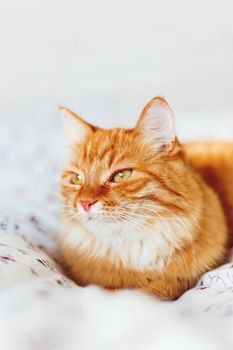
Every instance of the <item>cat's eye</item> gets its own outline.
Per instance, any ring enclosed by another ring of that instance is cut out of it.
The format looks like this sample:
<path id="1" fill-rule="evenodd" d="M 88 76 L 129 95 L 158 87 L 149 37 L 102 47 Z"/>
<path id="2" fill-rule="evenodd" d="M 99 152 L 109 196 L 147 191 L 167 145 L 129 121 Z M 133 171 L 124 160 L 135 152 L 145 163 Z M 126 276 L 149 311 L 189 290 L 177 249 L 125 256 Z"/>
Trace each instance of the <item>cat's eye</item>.
<path id="1" fill-rule="evenodd" d="M 73 185 L 77 185 L 75 186 L 79 185 L 82 185 L 83 183 L 83 178 L 81 174 L 75 173 L 77 174 L 73 174 L 70 180 L 70 183 Z"/>
<path id="2" fill-rule="evenodd" d="M 131 176 L 132 172 L 132 170 L 128 169 L 124 169 L 126 170 L 122 170 L 117 173 L 112 177 L 111 182 L 115 183 L 119 183 L 126 180 Z"/>

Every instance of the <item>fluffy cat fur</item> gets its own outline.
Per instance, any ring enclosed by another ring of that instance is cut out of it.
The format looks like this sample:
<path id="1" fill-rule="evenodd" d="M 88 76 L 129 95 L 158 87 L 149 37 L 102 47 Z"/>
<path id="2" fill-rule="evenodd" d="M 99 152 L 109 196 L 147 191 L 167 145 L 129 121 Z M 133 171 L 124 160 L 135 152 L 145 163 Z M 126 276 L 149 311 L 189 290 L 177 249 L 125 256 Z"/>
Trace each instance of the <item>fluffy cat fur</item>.
<path id="1" fill-rule="evenodd" d="M 181 145 L 176 137 L 174 115 L 164 98 L 156 97 L 149 102 L 143 110 L 134 129 L 118 129 L 105 130 L 91 125 L 64 107 L 61 108 L 69 134 L 72 152 L 69 164 L 62 175 L 61 190 L 64 201 L 61 222 L 60 242 L 64 263 L 70 274 L 79 285 L 86 285 L 92 283 L 111 289 L 126 288 L 137 288 L 156 295 L 164 299 L 176 299 L 186 290 L 194 285 L 203 273 L 223 263 L 228 257 L 230 242 L 230 234 L 233 230 L 233 189 L 232 185 L 233 167 L 233 142 L 202 142 Z M 118 183 L 111 182 L 112 176 L 122 169 L 128 169 L 132 172 L 129 178 Z M 84 179 L 82 185 L 74 185 L 70 179 L 77 173 Z M 85 211 L 80 203 L 84 202 L 93 203 L 89 211 Z"/>

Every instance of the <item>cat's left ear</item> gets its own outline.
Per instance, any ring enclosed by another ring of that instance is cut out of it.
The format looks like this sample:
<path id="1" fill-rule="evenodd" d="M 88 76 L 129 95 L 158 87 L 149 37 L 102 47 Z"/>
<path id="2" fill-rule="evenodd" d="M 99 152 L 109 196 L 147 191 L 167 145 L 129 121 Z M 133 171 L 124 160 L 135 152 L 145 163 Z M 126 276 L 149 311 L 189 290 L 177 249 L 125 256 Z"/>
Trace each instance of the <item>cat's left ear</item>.
<path id="1" fill-rule="evenodd" d="M 142 136 L 144 140 L 150 144 L 155 147 L 159 147 L 167 151 L 171 151 L 174 147 L 176 139 L 175 120 L 174 116 L 171 109 L 168 104 L 163 98 L 159 97 L 155 97 L 145 106 L 141 114 L 136 126 L 135 130 Z"/>
<path id="2" fill-rule="evenodd" d="M 64 121 L 66 127 L 68 142 L 71 144 L 77 143 L 81 143 L 85 138 L 93 133 L 97 128 L 88 123 L 81 118 L 76 114 L 70 110 L 62 106 L 59 106 L 60 111 Z"/>

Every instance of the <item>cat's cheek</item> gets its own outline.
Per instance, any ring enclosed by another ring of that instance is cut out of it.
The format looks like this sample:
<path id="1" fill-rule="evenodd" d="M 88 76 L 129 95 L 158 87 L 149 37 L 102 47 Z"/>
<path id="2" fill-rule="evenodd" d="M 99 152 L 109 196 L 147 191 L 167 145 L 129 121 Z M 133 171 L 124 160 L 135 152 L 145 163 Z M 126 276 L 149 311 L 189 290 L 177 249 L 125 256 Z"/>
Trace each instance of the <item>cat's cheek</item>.
<path id="1" fill-rule="evenodd" d="M 103 210 L 105 210 L 109 212 L 110 212 L 114 209 L 119 206 L 121 206 L 121 199 L 120 195 L 114 196 L 110 196 L 110 195 L 104 199 L 103 202 Z"/>

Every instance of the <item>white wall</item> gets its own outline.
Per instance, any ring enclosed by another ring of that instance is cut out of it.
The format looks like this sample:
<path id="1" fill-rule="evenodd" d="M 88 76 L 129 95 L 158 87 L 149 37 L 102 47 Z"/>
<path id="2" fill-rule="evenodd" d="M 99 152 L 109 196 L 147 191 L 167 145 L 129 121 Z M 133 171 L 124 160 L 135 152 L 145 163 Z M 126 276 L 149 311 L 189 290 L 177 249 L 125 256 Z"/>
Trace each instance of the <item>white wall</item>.
<path id="1" fill-rule="evenodd" d="M 54 103 L 69 103 L 87 114 L 93 110 L 110 112 L 114 108 L 132 107 L 136 112 L 149 98 L 158 93 L 167 97 L 177 112 L 196 111 L 218 112 L 224 110 L 233 111 L 233 0 L 114 0 L 0 0 L 0 112 L 24 103 L 36 103 L 45 99 Z"/>

